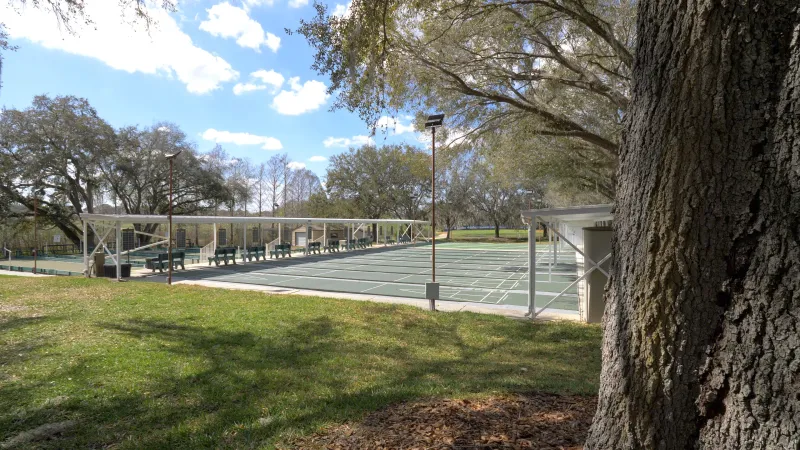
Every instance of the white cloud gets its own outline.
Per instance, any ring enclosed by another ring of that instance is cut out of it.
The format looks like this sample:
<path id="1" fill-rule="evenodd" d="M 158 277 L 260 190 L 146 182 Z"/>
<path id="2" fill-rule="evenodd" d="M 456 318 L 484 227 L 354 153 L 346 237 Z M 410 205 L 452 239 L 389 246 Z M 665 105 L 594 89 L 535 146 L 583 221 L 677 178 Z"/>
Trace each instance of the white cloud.
<path id="1" fill-rule="evenodd" d="M 323 156 L 313 156 L 309 158 L 309 162 L 322 162 L 327 161 L 327 158 Z"/>
<path id="2" fill-rule="evenodd" d="M 268 87 L 265 85 L 258 85 L 250 83 L 237 83 L 233 88 L 233 93 L 237 96 L 242 94 L 242 93 L 254 91 L 263 90 Z"/>
<path id="3" fill-rule="evenodd" d="M 148 33 L 141 24 L 130 24 L 135 18 L 131 15 L 121 18 L 118 2 L 103 0 L 85 0 L 85 11 L 94 23 L 88 24 L 74 23 L 74 33 L 70 33 L 58 24 L 53 13 L 45 8 L 21 8 L 21 14 L 5 2 L 0 2 L 0 15 L 11 37 L 17 39 L 26 39 L 47 48 L 96 59 L 113 68 L 131 73 L 157 74 L 176 79 L 185 84 L 188 91 L 197 94 L 204 94 L 219 88 L 220 84 L 237 80 L 239 73 L 224 59 L 196 46 L 169 13 L 159 7 L 149 8 L 148 12 L 158 23 Z"/>
<path id="4" fill-rule="evenodd" d="M 274 0 L 243 0 L 245 1 L 243 3 L 247 6 L 271 6 L 274 4 Z"/>
<path id="5" fill-rule="evenodd" d="M 346 148 L 352 146 L 361 146 L 369 144 L 374 144 L 374 140 L 370 137 L 365 135 L 356 135 L 351 138 L 347 138 L 343 137 L 341 138 L 329 137 L 324 140 L 323 145 L 328 148 L 333 147 L 339 147 Z"/>
<path id="6" fill-rule="evenodd" d="M 271 93 L 276 93 L 284 81 L 283 75 L 272 70 L 266 71 L 268 70 L 261 69 L 250 74 L 251 78 L 251 81 L 246 83 L 237 83 L 233 89 L 233 93 L 237 96 L 247 92 L 265 90 L 269 87 L 271 87 Z"/>
<path id="7" fill-rule="evenodd" d="M 351 1 L 346 4 L 336 4 L 332 15 L 340 18 L 344 18 L 349 17 L 350 13 L 351 13 L 352 1 Z"/>
<path id="8" fill-rule="evenodd" d="M 267 150 L 279 150 L 283 148 L 281 143 L 278 139 L 271 137 L 254 135 L 249 133 L 240 133 L 225 131 L 221 131 L 211 128 L 205 131 L 202 135 L 203 140 L 213 141 L 217 143 L 229 143 L 237 145 L 261 145 L 261 148 Z"/>
<path id="9" fill-rule="evenodd" d="M 308 4 L 308 0 L 291 0 L 288 2 L 288 6 L 292 8 L 298 8 L 304 6 Z"/>
<path id="10" fill-rule="evenodd" d="M 271 86 L 276 90 L 280 88 L 285 80 L 283 75 L 273 70 L 266 70 L 262 69 L 251 73 L 251 77 L 259 79 L 264 83 Z"/>
<path id="11" fill-rule="evenodd" d="M 283 90 L 275 96 L 272 103 L 272 107 L 279 113 L 285 115 L 298 115 L 315 110 L 324 104 L 329 96 L 326 91 L 326 86 L 321 82 L 314 80 L 307 81 L 301 85 L 299 81 L 299 77 L 293 77 L 288 80 L 291 91 Z"/>
<path id="12" fill-rule="evenodd" d="M 402 124 L 399 120 L 391 117 L 386 116 L 382 116 L 375 122 L 374 127 L 383 129 L 391 134 L 396 135 L 407 133 L 415 132 L 417 130 L 412 122 L 407 125 Z"/>
<path id="13" fill-rule="evenodd" d="M 235 38 L 238 45 L 242 47 L 249 48 L 259 51 L 262 45 L 270 48 L 273 52 L 277 52 L 281 41 L 279 37 L 271 33 L 265 32 L 261 25 L 250 17 L 246 10 L 232 5 L 226 1 L 215 5 L 208 9 L 208 19 L 200 24 L 199 28 L 215 36 L 226 38 Z"/>
<path id="14" fill-rule="evenodd" d="M 306 168 L 306 164 L 301 162 L 292 161 L 287 164 L 287 167 L 294 170 L 304 169 Z"/>

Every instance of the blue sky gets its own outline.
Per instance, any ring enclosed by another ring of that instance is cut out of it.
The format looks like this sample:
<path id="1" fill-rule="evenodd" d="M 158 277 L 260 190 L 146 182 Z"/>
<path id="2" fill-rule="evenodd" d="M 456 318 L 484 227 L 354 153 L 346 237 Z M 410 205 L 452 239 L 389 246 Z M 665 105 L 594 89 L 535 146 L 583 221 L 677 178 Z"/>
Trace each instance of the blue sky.
<path id="1" fill-rule="evenodd" d="M 313 0 L 181 0 L 174 15 L 157 8 L 151 10 L 159 23 L 149 34 L 143 26 L 132 25 L 122 18 L 116 0 L 86 0 L 88 16 L 95 24 L 75 27 L 74 34 L 60 27 L 51 12 L 33 9 L 11 9 L 5 0 L 0 0 L 0 15 L 11 37 L 11 44 L 20 46 L 16 52 L 5 52 L 0 103 L 7 108 L 26 108 L 35 94 L 72 95 L 87 98 L 102 117 L 115 127 L 138 124 L 144 126 L 166 119 L 179 125 L 203 152 L 220 142 L 232 156 L 247 157 L 258 163 L 281 151 L 322 176 L 329 157 L 368 140 L 369 127 L 353 114 L 344 111 L 328 112 L 333 99 L 323 94 L 328 81 L 309 70 L 314 53 L 301 35 L 286 36 L 284 28 L 296 29 L 300 19 L 313 17 Z M 418 137 L 410 125 L 410 116 L 395 119 L 381 118 L 386 130 L 373 138 L 379 144 L 405 141 L 416 144 Z M 346 0 L 329 2 L 331 12 L 347 14 Z"/>

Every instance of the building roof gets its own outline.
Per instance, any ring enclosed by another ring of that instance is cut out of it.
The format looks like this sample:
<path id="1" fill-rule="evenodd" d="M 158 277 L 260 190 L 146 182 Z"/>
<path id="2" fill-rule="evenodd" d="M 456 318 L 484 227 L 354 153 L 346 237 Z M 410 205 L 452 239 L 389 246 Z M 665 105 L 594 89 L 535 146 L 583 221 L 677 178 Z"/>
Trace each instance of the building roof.
<path id="1" fill-rule="evenodd" d="M 279 217 L 253 217 L 231 216 L 182 216 L 172 215 L 172 224 L 206 224 L 217 223 L 221 224 L 238 223 L 248 224 L 253 223 L 320 224 L 349 224 L 374 223 L 397 224 L 428 224 L 427 221 L 404 219 L 373 219 L 351 218 L 301 218 Z M 141 223 L 169 223 L 169 218 L 165 215 L 139 215 L 117 214 L 91 214 L 85 213 L 80 215 L 81 220 L 92 222 L 108 222 Z"/>
<path id="2" fill-rule="evenodd" d="M 535 220 L 542 222 L 571 222 L 596 221 L 604 221 L 613 219 L 613 204 L 603 204 L 599 205 L 590 205 L 558 208 L 554 208 L 530 210 L 523 210 L 521 215 L 525 218 L 535 218 Z"/>

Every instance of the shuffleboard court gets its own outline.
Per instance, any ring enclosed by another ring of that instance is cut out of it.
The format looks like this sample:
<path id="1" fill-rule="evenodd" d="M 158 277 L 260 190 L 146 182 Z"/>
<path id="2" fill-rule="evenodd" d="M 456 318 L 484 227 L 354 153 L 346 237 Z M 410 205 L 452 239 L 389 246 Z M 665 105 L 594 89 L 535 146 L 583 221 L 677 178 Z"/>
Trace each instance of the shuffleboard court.
<path id="1" fill-rule="evenodd" d="M 417 246 L 393 246 L 311 256 L 287 258 L 216 267 L 196 267 L 189 271 L 177 271 L 173 276 L 175 280 L 206 280 L 297 289 L 425 299 L 425 283 L 431 280 L 431 249 L 429 245 Z M 436 263 L 436 278 L 440 285 L 440 299 L 445 300 L 519 306 L 527 306 L 528 285 L 527 248 L 514 249 L 505 247 L 496 250 L 489 247 L 477 249 L 459 247 L 437 248 Z M 537 307 L 543 306 L 572 283 L 577 277 L 574 253 L 559 254 L 557 264 L 551 268 L 547 265 L 551 257 L 545 247 L 539 247 L 537 253 L 537 265 L 535 302 Z M 577 288 L 573 287 L 551 305 L 553 309 L 578 311 Z"/>

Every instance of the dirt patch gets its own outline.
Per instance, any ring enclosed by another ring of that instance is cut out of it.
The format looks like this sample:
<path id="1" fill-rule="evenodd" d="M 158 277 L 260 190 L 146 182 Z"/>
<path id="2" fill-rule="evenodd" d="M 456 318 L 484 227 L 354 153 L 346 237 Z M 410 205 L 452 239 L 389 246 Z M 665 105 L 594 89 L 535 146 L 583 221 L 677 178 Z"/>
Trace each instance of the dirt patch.
<path id="1" fill-rule="evenodd" d="M 545 394 L 503 396 L 474 400 L 436 400 L 399 404 L 371 414 L 361 423 L 337 426 L 291 443 L 290 448 L 319 449 L 492 449 L 582 449 L 596 406 L 596 397 L 549 395 Z"/>

